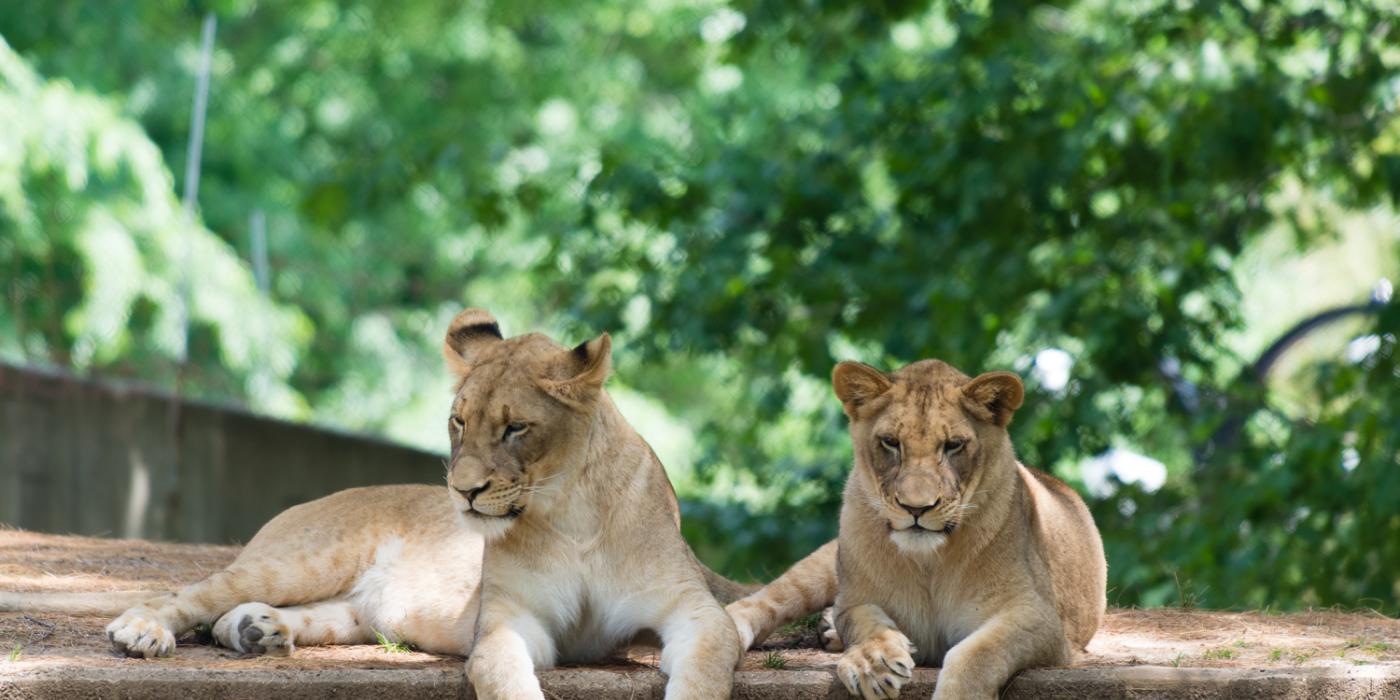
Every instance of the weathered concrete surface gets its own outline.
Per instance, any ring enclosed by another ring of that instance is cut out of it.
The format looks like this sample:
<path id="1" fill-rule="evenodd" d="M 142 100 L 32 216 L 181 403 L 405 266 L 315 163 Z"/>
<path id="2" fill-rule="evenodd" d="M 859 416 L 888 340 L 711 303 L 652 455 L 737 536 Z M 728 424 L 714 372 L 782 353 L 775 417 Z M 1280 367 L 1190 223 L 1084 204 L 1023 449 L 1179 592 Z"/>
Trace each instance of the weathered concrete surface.
<path id="1" fill-rule="evenodd" d="M 442 463 L 439 456 L 372 439 L 273 420 L 231 408 L 173 399 L 170 395 L 148 388 L 108 381 L 85 380 L 62 374 L 0 364 L 0 522 L 37 531 L 147 538 L 191 542 L 242 542 L 283 509 L 343 488 L 388 483 L 432 483 L 441 481 Z"/>
<path id="2" fill-rule="evenodd" d="M 474 697 L 462 670 L 328 669 L 324 670 L 163 668 L 151 664 L 123 668 L 31 667 L 0 665 L 0 699 L 44 699 L 129 698 L 187 700 L 192 697 L 249 698 L 291 700 L 404 697 L 435 699 Z M 1400 668 L 1366 666 L 1349 668 L 1269 669 L 1198 669 L 1155 667 L 1077 668 L 1026 671 L 1015 679 L 1001 696 L 1007 700 L 1026 698 L 1071 699 L 1128 698 L 1311 698 L 1362 699 L 1400 698 Z M 657 670 L 617 670 L 573 668 L 545 671 L 540 677 L 547 697 L 563 700 L 661 700 L 665 679 Z M 849 697 L 828 671 L 768 671 L 738 671 L 733 697 L 757 700 L 812 700 Z M 926 698 L 932 693 L 937 671 L 919 669 L 902 697 Z"/>
<path id="3" fill-rule="evenodd" d="M 1400 621 L 1373 613 L 1326 611 L 1282 614 L 1176 610 L 1110 610 L 1098 635 L 1070 668 L 1029 670 L 1013 680 L 1003 698 L 1400 698 Z M 156 660 L 128 659 L 114 654 L 102 632 L 107 616 L 4 612 L 0 614 L 0 698 L 152 698 L 239 697 L 286 700 L 300 698 L 469 697 L 462 658 L 414 652 L 396 653 L 371 645 L 299 648 L 290 658 L 249 657 L 184 636 L 172 657 Z M 198 580 L 226 565 L 239 551 L 234 547 L 59 536 L 0 528 L 0 591 L 168 590 Z M 798 626 L 777 635 L 747 657 L 736 677 L 735 697 L 789 699 L 846 697 L 831 673 L 838 656 L 816 649 L 816 629 Z M 661 698 L 664 685 L 656 649 L 637 647 L 602 665 L 549 670 L 541 676 L 552 698 Z M 929 697 L 938 674 L 935 669 L 918 669 L 906 697 Z"/>

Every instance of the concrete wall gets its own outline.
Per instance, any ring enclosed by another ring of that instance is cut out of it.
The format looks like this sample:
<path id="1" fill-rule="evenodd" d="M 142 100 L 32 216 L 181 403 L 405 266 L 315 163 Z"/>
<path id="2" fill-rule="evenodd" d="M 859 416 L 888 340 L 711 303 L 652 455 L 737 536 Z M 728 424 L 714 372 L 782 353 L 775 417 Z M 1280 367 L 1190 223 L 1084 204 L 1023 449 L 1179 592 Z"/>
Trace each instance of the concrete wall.
<path id="1" fill-rule="evenodd" d="M 443 464 L 437 455 L 365 437 L 307 427 L 255 416 L 243 411 L 199 403 L 177 402 L 169 395 L 146 388 L 0 364 L 0 523 L 38 531 L 213 543 L 246 542 L 264 522 L 285 508 L 351 486 L 392 483 L 442 483 Z"/>

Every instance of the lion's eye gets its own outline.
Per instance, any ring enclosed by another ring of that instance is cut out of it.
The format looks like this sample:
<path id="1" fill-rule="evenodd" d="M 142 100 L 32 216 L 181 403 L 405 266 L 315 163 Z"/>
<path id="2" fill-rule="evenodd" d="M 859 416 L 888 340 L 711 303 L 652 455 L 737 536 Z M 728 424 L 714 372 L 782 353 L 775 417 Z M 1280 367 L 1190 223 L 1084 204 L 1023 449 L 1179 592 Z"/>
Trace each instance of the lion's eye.
<path id="1" fill-rule="evenodd" d="M 944 442 L 944 453 L 950 455 L 958 453 L 965 447 L 966 441 L 961 439 L 951 439 Z"/>
<path id="2" fill-rule="evenodd" d="M 464 422 L 459 416 L 453 415 L 450 419 L 450 426 L 452 430 L 457 431 L 461 431 L 464 426 Z"/>
<path id="3" fill-rule="evenodd" d="M 900 447 L 900 441 L 895 437 L 886 435 L 879 438 L 881 444 L 885 447 L 893 451 L 898 451 Z"/>
<path id="4" fill-rule="evenodd" d="M 504 440 L 509 439 L 510 437 L 522 434 L 529 428 L 528 424 L 523 422 L 512 422 L 505 427 L 502 438 Z"/>

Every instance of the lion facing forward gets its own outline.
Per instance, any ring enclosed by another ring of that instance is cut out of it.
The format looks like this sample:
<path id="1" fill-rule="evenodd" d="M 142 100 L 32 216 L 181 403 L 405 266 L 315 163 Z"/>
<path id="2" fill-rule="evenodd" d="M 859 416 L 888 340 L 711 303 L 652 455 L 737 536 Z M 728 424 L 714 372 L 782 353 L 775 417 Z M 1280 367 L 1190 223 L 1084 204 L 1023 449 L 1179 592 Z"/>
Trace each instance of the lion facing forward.
<path id="1" fill-rule="evenodd" d="M 1085 503 L 1067 484 L 1017 462 L 1006 428 L 1023 399 L 1023 387 L 1016 375 L 996 371 L 972 379 L 944 363 L 929 359 L 888 374 L 859 363 L 843 362 L 833 370 L 834 388 L 850 420 L 855 463 L 844 493 L 838 540 L 810 555 L 761 591 L 728 606 L 744 642 L 760 639 L 780 623 L 819 608 L 834 597 L 834 630 L 846 649 L 836 673 L 851 693 L 867 698 L 893 698 L 910 678 L 915 663 L 942 666 L 934 698 L 993 698 L 1014 673 L 1027 667 L 1066 664 L 1096 633 L 1106 607 L 1106 566 L 1101 539 Z"/>

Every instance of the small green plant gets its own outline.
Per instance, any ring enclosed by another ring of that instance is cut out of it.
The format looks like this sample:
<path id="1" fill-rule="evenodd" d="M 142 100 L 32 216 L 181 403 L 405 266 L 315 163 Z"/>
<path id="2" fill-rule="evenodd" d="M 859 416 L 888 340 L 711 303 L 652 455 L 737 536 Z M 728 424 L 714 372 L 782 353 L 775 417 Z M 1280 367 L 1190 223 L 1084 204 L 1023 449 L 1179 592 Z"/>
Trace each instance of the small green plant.
<path id="1" fill-rule="evenodd" d="M 1174 668 L 1179 668 L 1181 665 L 1185 657 L 1185 653 L 1179 653 L 1168 663 Z"/>
<path id="2" fill-rule="evenodd" d="M 1178 603 L 1180 608 L 1185 609 L 1194 609 L 1200 607 L 1203 597 L 1201 593 L 1193 590 L 1189 580 L 1183 582 L 1178 573 L 1173 573 L 1178 593 Z"/>
<path id="3" fill-rule="evenodd" d="M 763 664 L 764 668 L 779 670 L 786 669 L 787 665 L 786 658 L 779 652 L 773 651 L 768 653 L 764 659 Z"/>
<path id="4" fill-rule="evenodd" d="M 397 654 L 415 651 L 414 645 L 407 640 L 393 641 L 377 630 L 372 630 L 374 634 L 376 642 L 385 653 L 393 653 Z"/>
<path id="5" fill-rule="evenodd" d="M 1207 660 L 1227 660 L 1235 658 L 1235 651 L 1231 648 L 1220 648 L 1208 650 L 1204 653 L 1203 658 Z"/>
<path id="6" fill-rule="evenodd" d="M 1292 662 L 1295 664 L 1303 664 L 1309 661 L 1313 656 L 1313 654 L 1308 652 L 1296 652 L 1291 657 Z"/>
<path id="7" fill-rule="evenodd" d="M 1242 639 L 1234 642 L 1233 647 L 1241 649 L 1247 648 L 1251 645 Z"/>
<path id="8" fill-rule="evenodd" d="M 8 661 L 13 662 L 17 661 L 20 659 L 22 651 L 22 644 L 16 643 L 8 655 Z"/>
<path id="9" fill-rule="evenodd" d="M 817 612 L 805 616 L 798 619 L 779 628 L 777 634 L 781 636 L 792 636 L 814 631 L 818 628 L 821 618 L 821 613 Z"/>
<path id="10" fill-rule="evenodd" d="M 1357 649 L 1379 656 L 1394 651 L 1397 647 L 1392 644 L 1384 642 L 1372 642 L 1364 638 L 1353 638 L 1346 641 L 1344 650 Z"/>
<path id="11" fill-rule="evenodd" d="M 1280 649 L 1276 648 L 1271 650 L 1269 654 L 1268 659 L 1271 663 L 1277 662 L 1281 660 L 1284 652 Z"/>

